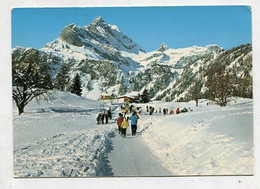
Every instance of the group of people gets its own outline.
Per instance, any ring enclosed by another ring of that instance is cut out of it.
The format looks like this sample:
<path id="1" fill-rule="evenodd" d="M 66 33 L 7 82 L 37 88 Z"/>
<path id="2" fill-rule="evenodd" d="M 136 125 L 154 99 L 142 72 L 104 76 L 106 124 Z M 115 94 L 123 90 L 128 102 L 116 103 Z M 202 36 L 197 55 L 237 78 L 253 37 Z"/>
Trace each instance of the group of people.
<path id="1" fill-rule="evenodd" d="M 131 123 L 131 129 L 132 135 L 136 135 L 137 128 L 137 124 L 139 117 L 137 113 L 137 110 L 140 114 L 141 109 L 140 107 L 136 107 L 132 105 L 130 106 L 127 104 L 125 107 L 121 106 L 122 113 L 119 113 L 119 116 L 115 119 L 117 123 L 119 134 L 124 138 L 126 137 L 126 133 L 127 129 L 129 126 Z M 112 117 L 111 106 L 106 112 L 105 108 L 101 113 L 99 113 L 96 119 L 98 125 L 101 124 L 107 124 L 109 119 L 110 119 L 111 121 Z M 126 115 L 129 111 L 133 114 L 130 117 Z M 130 124 L 129 123 L 130 121 Z"/>
<path id="2" fill-rule="evenodd" d="M 111 121 L 112 117 L 111 107 L 108 107 L 110 108 L 106 111 L 104 108 L 102 112 L 98 114 L 97 118 L 96 118 L 98 126 L 100 124 L 108 124 L 108 119 L 110 119 Z"/>
<path id="3" fill-rule="evenodd" d="M 129 125 L 129 120 L 131 124 L 131 127 L 132 135 L 136 135 L 137 128 L 137 124 L 139 117 L 136 111 L 132 111 L 132 115 L 129 117 L 128 115 L 127 117 L 125 113 L 119 113 L 119 117 L 116 118 L 116 119 L 119 133 L 119 135 L 120 133 L 123 138 L 126 138 L 126 131 Z"/>
<path id="4" fill-rule="evenodd" d="M 148 107 L 148 106 L 146 106 L 146 110 L 149 113 L 149 115 L 153 115 L 154 111 L 155 111 L 155 108 L 151 106 Z M 158 113 L 156 112 L 156 113 Z M 157 111 L 157 110 L 156 110 Z"/>
<path id="5" fill-rule="evenodd" d="M 130 112 L 130 113 L 134 112 L 138 112 L 140 115 L 142 111 L 142 108 L 140 107 L 136 107 L 133 105 L 131 104 L 130 106 L 128 103 L 124 106 L 121 106 L 121 109 L 125 115 Z"/>
<path id="6" fill-rule="evenodd" d="M 139 117 L 137 113 L 141 114 L 142 110 L 142 108 L 140 107 L 136 107 L 132 105 L 126 104 L 125 106 L 121 106 L 122 113 L 119 113 L 119 116 L 115 119 L 117 123 L 119 134 L 124 138 L 126 137 L 126 133 L 130 121 L 132 135 L 136 135 L 137 128 L 137 124 Z M 106 124 L 108 123 L 108 119 L 112 120 L 112 116 L 111 107 L 106 111 L 104 108 L 102 112 L 98 114 L 97 119 L 97 124 Z M 166 108 L 161 109 L 161 107 L 160 106 L 158 110 L 155 110 L 155 108 L 151 106 L 146 106 L 146 111 L 150 114 L 148 115 L 153 115 L 153 113 L 163 113 L 163 115 L 172 114 L 174 114 L 174 110 Z M 184 112 L 193 111 L 189 108 L 188 110 L 185 106 L 181 111 L 178 107 L 176 110 L 176 114 L 178 114 L 182 112 Z M 126 115 L 130 112 L 132 115 L 130 117 Z"/>
<path id="7" fill-rule="evenodd" d="M 153 113 L 161 113 L 159 114 L 163 113 L 163 115 L 172 114 L 174 114 L 174 110 L 166 108 L 161 109 L 161 108 L 160 106 L 158 110 L 155 110 L 155 108 L 151 106 L 147 107 L 149 106 L 146 106 L 146 109 L 149 114 L 149 115 L 153 115 Z M 188 110 L 185 106 L 181 111 L 178 106 L 176 109 L 176 114 L 183 113 L 190 111 L 194 111 L 190 108 Z"/>

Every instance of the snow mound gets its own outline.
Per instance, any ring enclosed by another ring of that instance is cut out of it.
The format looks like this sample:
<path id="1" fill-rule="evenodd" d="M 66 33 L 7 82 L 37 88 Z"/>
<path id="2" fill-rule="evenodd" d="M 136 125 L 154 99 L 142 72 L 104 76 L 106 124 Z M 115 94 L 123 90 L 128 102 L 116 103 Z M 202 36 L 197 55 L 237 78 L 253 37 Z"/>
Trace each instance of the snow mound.
<path id="1" fill-rule="evenodd" d="M 50 91 L 50 95 L 45 99 L 39 99 L 41 100 L 33 99 L 25 108 L 25 112 L 66 112 L 83 111 L 88 111 L 92 109 L 100 109 L 101 105 L 101 103 L 82 97 L 79 96 L 68 92 L 64 92 L 58 91 L 54 90 L 56 91 Z M 13 104 L 13 110 L 16 114 L 17 113 L 17 109 L 15 104 Z"/>

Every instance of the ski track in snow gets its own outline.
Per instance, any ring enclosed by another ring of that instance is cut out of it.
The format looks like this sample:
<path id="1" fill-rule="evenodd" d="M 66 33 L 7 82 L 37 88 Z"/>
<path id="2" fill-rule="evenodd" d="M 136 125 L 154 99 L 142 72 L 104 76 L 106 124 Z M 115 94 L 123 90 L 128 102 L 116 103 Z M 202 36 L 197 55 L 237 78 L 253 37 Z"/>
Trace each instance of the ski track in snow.
<path id="1" fill-rule="evenodd" d="M 40 177 L 38 176 L 47 177 L 78 177 L 111 175 L 111 172 L 106 164 L 105 158 L 105 154 L 108 153 L 111 145 L 109 136 L 113 134 L 113 132 L 110 125 L 106 125 L 106 129 L 87 130 L 78 131 L 67 133 L 59 134 L 52 137 L 35 142 L 14 151 L 14 173 L 15 177 Z"/>

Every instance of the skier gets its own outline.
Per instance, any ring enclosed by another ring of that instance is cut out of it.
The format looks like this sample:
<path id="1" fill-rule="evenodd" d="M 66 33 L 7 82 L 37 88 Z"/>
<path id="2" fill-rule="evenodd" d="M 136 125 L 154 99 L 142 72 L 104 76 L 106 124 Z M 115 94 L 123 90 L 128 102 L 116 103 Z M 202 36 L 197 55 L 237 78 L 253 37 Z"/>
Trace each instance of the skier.
<path id="1" fill-rule="evenodd" d="M 128 125 L 129 127 L 128 119 L 125 117 L 124 116 L 121 128 L 122 130 L 122 137 L 125 138 L 126 138 L 126 132 Z"/>
<path id="2" fill-rule="evenodd" d="M 136 112 L 132 112 L 134 113 L 130 116 L 131 124 L 132 135 L 136 135 L 137 125 L 137 121 L 139 118 L 139 117 Z"/>
<path id="3" fill-rule="evenodd" d="M 163 108 L 163 109 L 163 113 L 165 116 L 166 112 L 165 108 Z"/>
<path id="4" fill-rule="evenodd" d="M 159 113 L 161 113 L 161 107 L 159 107 Z"/>
<path id="5" fill-rule="evenodd" d="M 176 109 L 176 114 L 177 114 L 181 113 L 179 112 L 179 108 Z"/>
<path id="6" fill-rule="evenodd" d="M 116 119 L 118 127 L 119 133 L 120 135 L 121 133 L 121 127 L 123 120 L 123 116 L 120 112 L 119 115 L 120 116 Z"/>

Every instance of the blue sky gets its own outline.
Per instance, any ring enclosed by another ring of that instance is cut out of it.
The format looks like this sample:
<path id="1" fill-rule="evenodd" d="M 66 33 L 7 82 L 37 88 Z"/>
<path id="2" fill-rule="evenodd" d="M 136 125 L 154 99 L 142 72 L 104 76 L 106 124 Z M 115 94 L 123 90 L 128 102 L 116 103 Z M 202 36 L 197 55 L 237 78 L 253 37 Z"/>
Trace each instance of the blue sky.
<path id="1" fill-rule="evenodd" d="M 59 37 L 60 33 L 65 26 L 73 23 L 79 26 L 89 25 L 97 16 L 101 16 L 107 24 L 117 25 L 124 34 L 130 37 L 146 51 L 151 51 L 157 49 L 160 44 L 164 41 L 170 48 L 176 48 L 187 47 L 195 45 L 200 46 L 204 46 L 210 44 L 216 44 L 227 49 L 246 43 L 251 43 L 251 11 L 250 7 L 244 6 L 196 6 L 186 7 L 132 7 L 102 8 L 17 8 L 12 10 L 12 47 L 19 46 L 28 47 L 41 48 L 47 43 Z"/>

